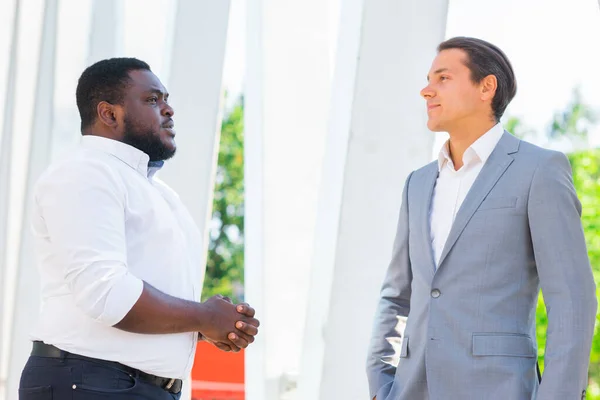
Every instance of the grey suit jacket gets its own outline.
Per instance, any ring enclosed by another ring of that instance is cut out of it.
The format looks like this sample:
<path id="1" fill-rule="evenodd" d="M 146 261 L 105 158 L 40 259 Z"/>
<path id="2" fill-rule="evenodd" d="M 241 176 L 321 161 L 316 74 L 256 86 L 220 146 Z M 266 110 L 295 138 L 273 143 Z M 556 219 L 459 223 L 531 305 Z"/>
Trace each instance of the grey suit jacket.
<path id="1" fill-rule="evenodd" d="M 458 212 L 436 270 L 431 245 L 429 219 L 432 193 L 438 174 L 437 161 L 411 173 L 406 182 L 392 258 L 382 287 L 367 363 L 367 372 L 371 397 L 377 396 L 377 400 L 462 400 L 581 399 L 586 387 L 589 358 L 597 307 L 595 288 L 580 220 L 581 206 L 573 186 L 570 166 L 564 154 L 536 147 L 505 132 L 477 178 Z M 545 299 L 549 320 L 543 380 L 539 387 L 536 375 L 535 311 L 540 285 Z"/>

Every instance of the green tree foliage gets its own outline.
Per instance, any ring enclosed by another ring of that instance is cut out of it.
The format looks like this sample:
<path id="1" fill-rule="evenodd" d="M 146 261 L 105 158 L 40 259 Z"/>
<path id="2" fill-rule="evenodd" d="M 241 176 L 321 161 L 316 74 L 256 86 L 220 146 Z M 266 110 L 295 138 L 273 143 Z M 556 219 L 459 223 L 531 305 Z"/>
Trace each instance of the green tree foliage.
<path id="1" fill-rule="evenodd" d="M 573 169 L 573 177 L 575 186 L 582 204 L 582 222 L 586 238 L 589 256 L 597 286 L 600 286 L 600 209 L 599 205 L 600 193 L 600 149 L 595 149 L 570 154 L 569 158 Z M 595 332 L 593 339 L 589 374 L 590 378 L 589 399 L 600 399 L 600 349 L 599 318 L 597 314 Z M 599 293 L 597 288 L 597 298 Z"/>
<path id="2" fill-rule="evenodd" d="M 243 100 L 240 99 L 224 118 L 222 124 L 215 183 L 212 218 L 209 233 L 210 238 L 205 281 L 202 295 L 203 299 L 218 294 L 231 297 L 234 302 L 239 302 L 243 300 L 244 264 L 244 169 L 243 149 L 244 139 L 243 114 Z"/>
<path id="3" fill-rule="evenodd" d="M 581 91 L 577 87 L 573 92 L 573 96 L 570 102 L 564 110 L 555 114 L 548 133 L 549 139 L 567 138 L 576 150 L 584 149 L 588 147 L 588 135 L 590 130 L 598 121 L 597 113 L 588 105 L 582 101 Z"/>
<path id="4" fill-rule="evenodd" d="M 582 205 L 582 223 L 585 234 L 589 257 L 597 286 L 600 286 L 600 175 L 600 149 L 592 149 L 569 154 L 569 158 L 573 172 L 573 181 Z M 600 399 L 600 347 L 599 316 L 597 320 L 590 359 L 588 399 Z M 537 337 L 539 349 L 539 356 L 540 364 L 543 365 L 548 320 L 542 296 L 540 296 L 537 311 Z M 599 293 L 597 290 L 597 298 Z"/>

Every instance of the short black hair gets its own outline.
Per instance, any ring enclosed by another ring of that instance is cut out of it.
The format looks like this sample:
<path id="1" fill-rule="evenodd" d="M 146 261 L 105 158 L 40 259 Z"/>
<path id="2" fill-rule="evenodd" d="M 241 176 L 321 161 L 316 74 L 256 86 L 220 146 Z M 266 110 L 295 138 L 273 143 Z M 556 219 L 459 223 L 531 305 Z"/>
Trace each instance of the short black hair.
<path id="1" fill-rule="evenodd" d="M 111 104 L 122 104 L 125 96 L 125 89 L 128 87 L 130 80 L 129 72 L 135 70 L 146 70 L 151 71 L 150 67 L 146 62 L 133 58 L 112 58 L 99 61 L 86 68 L 79 79 L 76 91 L 76 100 L 81 119 L 81 128 L 82 132 L 95 122 L 97 114 L 97 107 L 100 102 L 105 101 Z"/>
<path id="2" fill-rule="evenodd" d="M 471 78 L 474 83 L 479 84 L 486 76 L 493 75 L 497 78 L 497 87 L 495 95 L 492 101 L 492 111 L 497 122 L 499 121 L 508 105 L 512 100 L 516 94 L 517 86 L 515 75 L 511 64 L 507 56 L 496 46 L 486 41 L 480 39 L 468 37 L 455 37 L 442 42 L 438 47 L 438 52 L 450 49 L 458 49 L 462 50 L 466 53 L 468 58 L 465 63 L 471 72 Z"/>

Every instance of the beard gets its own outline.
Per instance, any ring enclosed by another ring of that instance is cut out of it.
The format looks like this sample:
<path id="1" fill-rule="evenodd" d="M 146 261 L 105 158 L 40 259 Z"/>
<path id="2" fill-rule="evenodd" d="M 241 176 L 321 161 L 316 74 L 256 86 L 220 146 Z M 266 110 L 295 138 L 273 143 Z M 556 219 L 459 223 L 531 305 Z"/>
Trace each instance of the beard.
<path id="1" fill-rule="evenodd" d="M 124 123 L 124 133 L 123 142 L 130 145 L 147 154 L 151 162 L 168 160 L 175 155 L 176 149 L 167 147 L 166 145 L 162 143 L 159 132 L 157 132 L 133 119 L 128 116 L 125 116 Z"/>

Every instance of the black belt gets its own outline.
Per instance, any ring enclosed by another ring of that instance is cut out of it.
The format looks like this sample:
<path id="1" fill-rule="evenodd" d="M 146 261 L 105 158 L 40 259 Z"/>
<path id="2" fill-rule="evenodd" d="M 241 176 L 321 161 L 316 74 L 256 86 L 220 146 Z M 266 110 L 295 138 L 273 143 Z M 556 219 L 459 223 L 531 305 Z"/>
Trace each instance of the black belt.
<path id="1" fill-rule="evenodd" d="M 31 355 L 34 356 L 52 358 L 59 358 L 63 359 L 68 358 L 75 359 L 88 360 L 93 362 L 107 364 L 120 370 L 143 381 L 159 387 L 173 394 L 178 394 L 182 388 L 182 380 L 161 377 L 149 374 L 134 368 L 116 362 L 92 358 L 71 353 L 62 350 L 54 346 L 38 341 L 34 341 Z"/>

